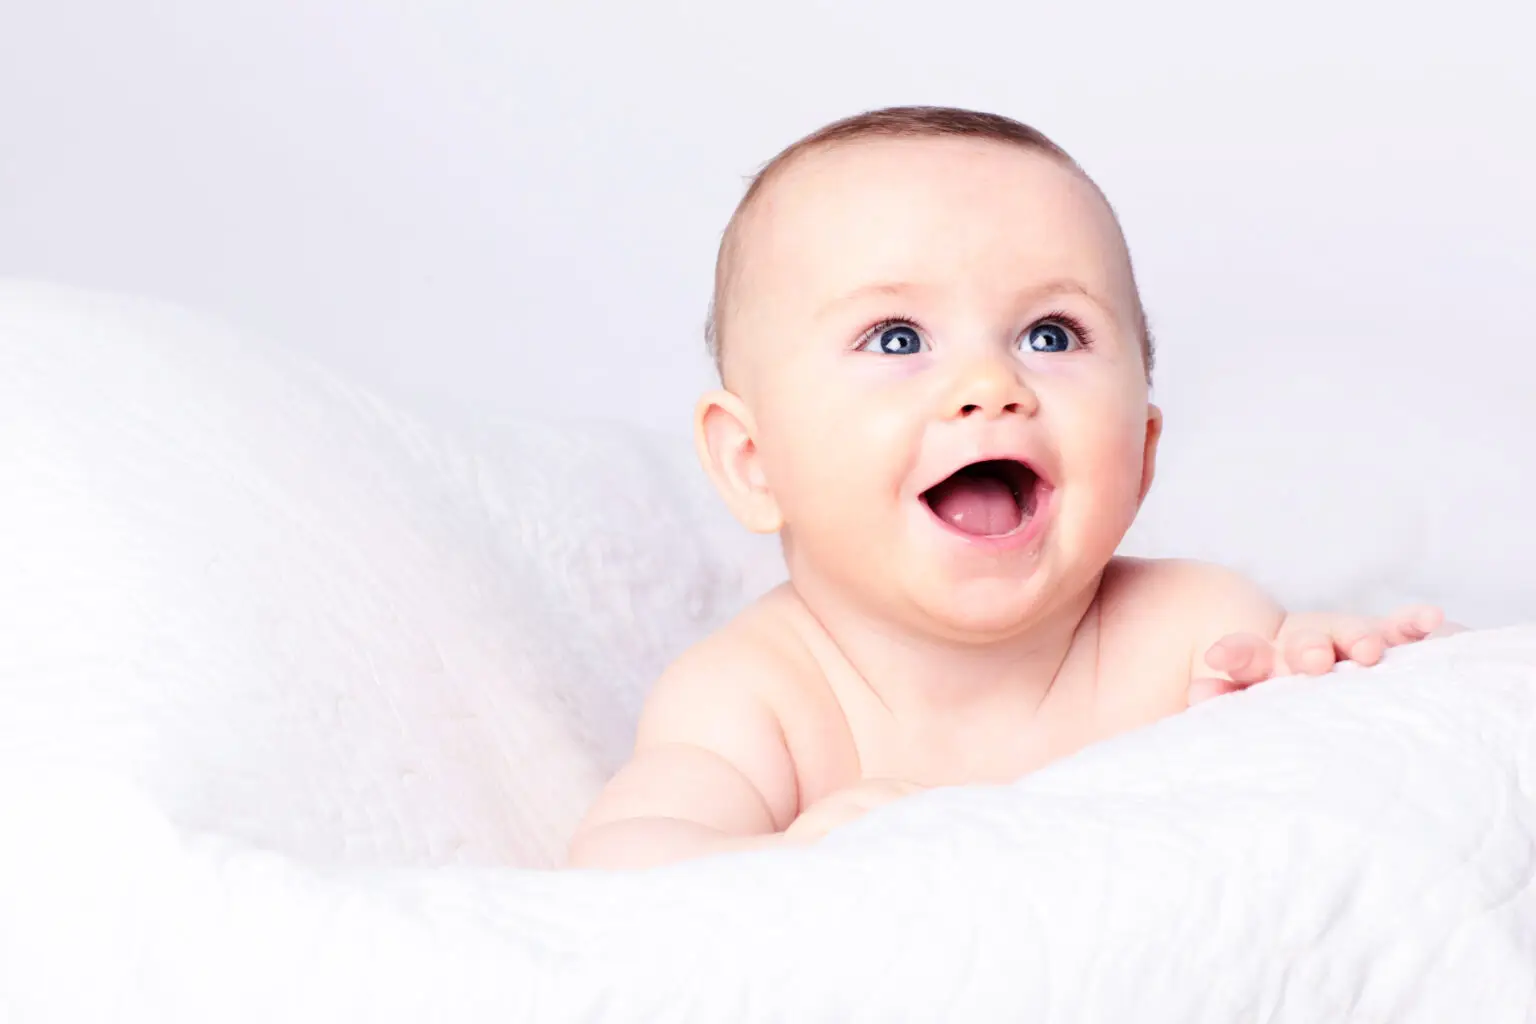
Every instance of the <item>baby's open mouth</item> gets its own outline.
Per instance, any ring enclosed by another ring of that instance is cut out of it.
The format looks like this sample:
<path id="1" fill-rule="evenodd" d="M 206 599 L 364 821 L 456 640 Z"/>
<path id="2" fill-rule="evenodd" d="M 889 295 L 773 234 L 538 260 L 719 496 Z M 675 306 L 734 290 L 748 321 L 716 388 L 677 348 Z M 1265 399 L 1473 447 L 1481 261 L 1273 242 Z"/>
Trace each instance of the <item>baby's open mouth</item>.
<path id="1" fill-rule="evenodd" d="M 1005 536 L 1021 528 L 1036 510 L 1040 478 L 1030 467 L 1016 460 L 988 460 L 968 465 L 923 493 L 921 498 L 938 518 L 967 534 L 986 537 Z"/>

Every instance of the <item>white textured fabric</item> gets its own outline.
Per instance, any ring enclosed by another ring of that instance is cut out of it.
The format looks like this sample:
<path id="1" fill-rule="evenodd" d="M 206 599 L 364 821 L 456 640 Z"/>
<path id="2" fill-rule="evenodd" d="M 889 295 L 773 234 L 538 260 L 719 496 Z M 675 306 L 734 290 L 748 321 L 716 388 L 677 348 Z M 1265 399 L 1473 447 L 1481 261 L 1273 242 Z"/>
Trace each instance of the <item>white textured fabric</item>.
<path id="1" fill-rule="evenodd" d="M 1010 786 L 942 790 L 884 809 L 811 850 L 723 858 L 641 874 L 542 873 L 626 741 L 642 688 L 665 660 L 779 572 L 773 553 L 726 529 L 684 462 L 655 441 L 612 428 L 520 425 L 465 452 L 321 374 L 271 358 L 185 313 L 31 285 L 0 285 L 0 971 L 0 1020 L 549 1020 L 1536 1021 L 1536 628 L 1475 633 L 1394 653 L 1382 669 L 1271 684 L 1101 745 Z"/>
<path id="2" fill-rule="evenodd" d="M 41 758 L 76 753 L 140 784 L 176 821 L 275 846 L 316 862 L 554 864 L 577 817 L 626 747 L 645 685 L 678 649 L 729 611 L 779 563 L 752 555 L 704 498 L 697 471 L 649 440 L 610 426 L 518 426 L 470 458 L 362 394 L 174 309 L 32 285 L 0 285 L 0 747 Z"/>
<path id="3" fill-rule="evenodd" d="M 4 776 L 9 841 L 0 854 L 0 1009 L 7 1020 L 282 1021 L 913 1021 L 1190 1022 L 1277 1021 L 1529 1022 L 1536 1010 L 1536 631 L 1525 628 L 1450 638 L 1393 657 L 1389 668 L 1316 683 L 1279 682 L 1105 744 L 1008 787 L 940 790 L 875 813 L 812 850 L 730 857 L 646 873 L 586 874 L 460 868 L 326 870 L 175 828 L 130 788 L 53 773 Z"/>

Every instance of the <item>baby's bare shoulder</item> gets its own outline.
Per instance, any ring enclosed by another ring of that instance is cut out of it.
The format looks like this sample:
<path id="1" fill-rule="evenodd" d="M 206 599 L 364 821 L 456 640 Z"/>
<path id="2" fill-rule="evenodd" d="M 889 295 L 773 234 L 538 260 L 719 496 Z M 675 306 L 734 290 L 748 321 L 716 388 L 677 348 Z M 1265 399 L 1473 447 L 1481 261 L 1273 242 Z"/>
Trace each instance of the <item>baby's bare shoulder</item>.
<path id="1" fill-rule="evenodd" d="M 682 746 L 701 748 L 730 763 L 762 793 L 776 822 L 786 822 L 798 809 L 803 759 L 817 760 L 802 740 L 806 722 L 825 715 L 829 691 L 821 667 L 805 642 L 799 599 L 786 585 L 764 595 L 719 630 L 694 645 L 669 666 L 655 684 L 643 710 L 636 736 L 636 757 L 659 748 Z"/>
<path id="2" fill-rule="evenodd" d="M 787 584 L 765 593 L 730 621 L 686 651 L 662 674 L 652 698 L 669 696 L 674 691 L 707 688 L 714 697 L 759 701 L 774 707 L 781 706 L 820 675 L 819 665 L 804 641 L 799 599 Z"/>
<path id="3" fill-rule="evenodd" d="M 1190 559 L 1153 559 L 1117 557 L 1107 567 L 1101 589 L 1101 602 L 1142 616 L 1153 615 L 1160 618 L 1202 616 L 1214 608 L 1237 603 L 1241 606 L 1252 604 L 1270 605 L 1267 595 L 1251 580 L 1234 570 L 1218 564 Z"/>
<path id="4" fill-rule="evenodd" d="M 1192 659 L 1222 637 L 1236 631 L 1272 634 L 1284 616 L 1279 607 L 1256 583 L 1236 571 L 1217 564 L 1186 559 L 1115 558 L 1107 568 L 1098 594 L 1105 637 L 1140 660 L 1155 650 L 1162 660 L 1184 668 L 1186 677 L 1195 668 Z"/>

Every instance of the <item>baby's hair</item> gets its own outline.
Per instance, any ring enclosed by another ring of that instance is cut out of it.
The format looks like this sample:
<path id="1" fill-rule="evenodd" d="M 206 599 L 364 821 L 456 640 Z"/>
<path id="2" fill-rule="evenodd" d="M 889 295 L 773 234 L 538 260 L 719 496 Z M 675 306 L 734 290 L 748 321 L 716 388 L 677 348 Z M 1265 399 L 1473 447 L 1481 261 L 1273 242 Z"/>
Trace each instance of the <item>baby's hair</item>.
<path id="1" fill-rule="evenodd" d="M 742 221 L 757 197 L 791 162 L 805 154 L 841 143 L 874 138 L 918 138 L 957 137 L 985 140 L 1018 146 L 1047 156 L 1069 167 L 1097 190 L 1097 186 L 1067 152 L 1035 128 L 1001 115 L 949 107 L 927 106 L 900 106 L 868 111 L 833 122 L 798 140 L 777 154 L 754 175 L 725 228 L 717 256 L 713 294 L 705 325 L 705 344 L 718 372 L 723 376 L 721 325 L 730 286 L 737 271 Z M 1137 295 L 1137 310 L 1145 370 L 1150 382 L 1153 362 L 1153 340 Z"/>

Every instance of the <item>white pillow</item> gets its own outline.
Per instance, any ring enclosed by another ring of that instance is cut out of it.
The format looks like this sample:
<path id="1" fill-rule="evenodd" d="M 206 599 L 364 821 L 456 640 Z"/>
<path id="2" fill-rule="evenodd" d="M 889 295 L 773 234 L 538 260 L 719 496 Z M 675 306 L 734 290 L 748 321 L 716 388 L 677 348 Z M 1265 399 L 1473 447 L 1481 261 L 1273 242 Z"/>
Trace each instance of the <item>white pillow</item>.
<path id="1" fill-rule="evenodd" d="M 11 1021 L 282 1022 L 732 1021 L 887 1020 L 1180 1024 L 1241 1021 L 1526 1024 L 1536 1010 L 1536 627 L 1465 634 L 1393 653 L 1383 666 L 1318 680 L 1281 680 L 1102 743 L 1009 785 L 941 788 L 875 811 L 813 847 L 702 859 L 646 872 L 555 872 L 439 866 L 405 869 L 321 868 L 173 826 L 133 789 L 84 771 L 0 771 L 8 840 L 0 846 L 0 1020 Z"/>
<path id="2" fill-rule="evenodd" d="M 782 571 L 775 552 L 725 524 L 688 453 L 618 425 L 522 424 L 500 432 L 474 457 L 360 392 L 196 317 L 149 303 L 10 281 L 0 292 L 0 743 L 28 748 L 39 765 L 76 757 L 135 779 L 180 825 L 220 832 L 317 862 L 552 864 L 595 790 L 625 754 L 644 687 L 668 659 Z"/>

